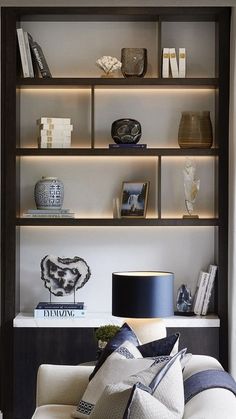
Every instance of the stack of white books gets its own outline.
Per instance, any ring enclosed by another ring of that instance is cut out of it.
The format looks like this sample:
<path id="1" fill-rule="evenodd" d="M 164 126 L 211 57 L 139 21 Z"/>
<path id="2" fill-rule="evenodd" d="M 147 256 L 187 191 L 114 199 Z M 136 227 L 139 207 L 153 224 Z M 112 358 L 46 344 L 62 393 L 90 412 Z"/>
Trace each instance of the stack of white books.
<path id="1" fill-rule="evenodd" d="M 27 211 L 23 213 L 23 218 L 75 218 L 75 213 L 70 212 L 70 210 L 68 209 L 49 209 L 45 210 L 33 209 L 28 209 Z"/>
<path id="2" fill-rule="evenodd" d="M 38 142 L 39 148 L 69 148 L 71 145 L 71 134 L 73 129 L 73 125 L 71 125 L 71 118 L 60 118 L 52 117 L 54 118 L 46 117 L 42 117 L 36 121 L 39 128 L 39 133 Z"/>
<path id="3" fill-rule="evenodd" d="M 162 77 L 165 78 L 169 78 L 171 72 L 172 77 L 175 78 L 185 78 L 186 76 L 186 49 L 184 48 L 179 48 L 178 55 L 178 59 L 177 61 L 177 56 L 176 49 L 174 48 L 163 48 L 162 61 Z"/>
<path id="4" fill-rule="evenodd" d="M 210 265 L 208 271 L 208 272 L 201 271 L 198 279 L 193 306 L 193 310 L 196 315 L 206 315 L 208 311 L 209 307 L 210 300 L 215 280 L 217 270 L 217 266 L 215 265 Z"/>

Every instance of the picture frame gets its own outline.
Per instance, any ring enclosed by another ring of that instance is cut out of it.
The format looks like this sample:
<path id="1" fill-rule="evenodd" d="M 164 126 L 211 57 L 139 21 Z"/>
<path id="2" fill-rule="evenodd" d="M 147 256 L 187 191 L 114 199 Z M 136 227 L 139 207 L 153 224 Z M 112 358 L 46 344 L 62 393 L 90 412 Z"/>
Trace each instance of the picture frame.
<path id="1" fill-rule="evenodd" d="M 149 188 L 149 181 L 139 181 L 135 182 L 123 181 L 122 185 L 120 205 L 120 218 L 145 218 L 146 216 L 147 205 Z"/>

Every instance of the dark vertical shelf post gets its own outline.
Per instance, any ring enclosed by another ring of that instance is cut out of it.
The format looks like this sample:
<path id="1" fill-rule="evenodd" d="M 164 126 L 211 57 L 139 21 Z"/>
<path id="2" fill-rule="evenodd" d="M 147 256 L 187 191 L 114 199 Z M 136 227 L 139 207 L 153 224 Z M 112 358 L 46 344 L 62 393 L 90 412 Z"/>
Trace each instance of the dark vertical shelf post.
<path id="1" fill-rule="evenodd" d="M 162 215 L 161 216 L 162 200 L 162 180 L 162 158 L 160 155 L 157 162 L 158 166 L 157 174 L 158 172 L 157 187 L 157 198 L 158 200 L 157 205 L 158 213 L 157 215 L 160 220 Z"/>
<path id="2" fill-rule="evenodd" d="M 91 86 L 91 148 L 94 149 L 95 145 L 95 90 L 94 86 Z"/>
<path id="3" fill-rule="evenodd" d="M 162 76 L 162 29 L 162 23 L 160 17 L 157 22 L 158 27 L 157 34 L 158 37 L 157 42 L 158 51 L 157 52 L 157 77 L 161 78 Z"/>
<path id="4" fill-rule="evenodd" d="M 2 223 L 1 269 L 1 358 L 1 384 L 2 402 L 1 409 L 4 413 L 4 419 L 13 418 L 13 355 L 13 320 L 15 316 L 15 279 L 17 272 L 15 250 L 15 213 L 19 204 L 16 199 L 16 158 L 15 154 L 16 146 L 16 127 L 17 123 L 16 100 L 16 70 L 17 66 L 16 45 L 16 23 L 14 10 L 2 8 L 2 51 L 1 55 L 2 77 L 2 99 L 1 103 L 2 109 L 2 177 L 1 183 L 2 193 L 2 210 L 1 219 Z"/>
<path id="5" fill-rule="evenodd" d="M 227 9 L 220 13 L 218 27 L 219 35 L 218 45 L 219 63 L 219 81 L 218 104 L 218 114 L 219 158 L 219 190 L 218 194 L 219 204 L 219 217 L 220 223 L 219 227 L 218 246 L 219 269 L 218 276 L 218 312 L 221 322 L 219 343 L 220 351 L 220 359 L 225 369 L 228 369 L 228 186 L 229 175 L 228 171 L 229 149 L 228 145 L 229 123 L 229 58 L 230 30 L 230 11 Z"/>

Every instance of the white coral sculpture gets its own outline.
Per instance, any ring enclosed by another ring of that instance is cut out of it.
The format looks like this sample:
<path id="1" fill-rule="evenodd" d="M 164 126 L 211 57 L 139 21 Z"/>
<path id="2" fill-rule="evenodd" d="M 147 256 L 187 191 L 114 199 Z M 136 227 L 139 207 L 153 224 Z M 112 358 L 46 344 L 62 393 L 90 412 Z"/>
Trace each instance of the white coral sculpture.
<path id="1" fill-rule="evenodd" d="M 121 68 L 122 64 L 116 57 L 108 56 L 102 56 L 102 57 L 98 59 L 97 58 L 96 65 L 104 71 L 106 75 L 108 75 L 113 72 L 118 70 Z"/>

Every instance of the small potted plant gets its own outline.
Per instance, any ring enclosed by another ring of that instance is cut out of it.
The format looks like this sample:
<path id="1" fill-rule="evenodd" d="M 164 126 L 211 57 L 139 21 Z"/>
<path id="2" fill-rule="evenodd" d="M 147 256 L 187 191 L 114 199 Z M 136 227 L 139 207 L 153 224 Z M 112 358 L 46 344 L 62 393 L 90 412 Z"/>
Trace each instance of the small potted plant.
<path id="1" fill-rule="evenodd" d="M 95 332 L 95 336 L 98 342 L 98 358 L 99 356 L 109 340 L 119 331 L 120 327 L 115 325 L 107 325 L 103 326 L 100 326 Z"/>

